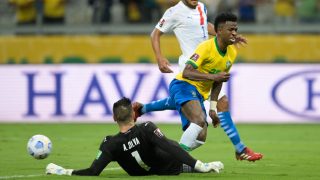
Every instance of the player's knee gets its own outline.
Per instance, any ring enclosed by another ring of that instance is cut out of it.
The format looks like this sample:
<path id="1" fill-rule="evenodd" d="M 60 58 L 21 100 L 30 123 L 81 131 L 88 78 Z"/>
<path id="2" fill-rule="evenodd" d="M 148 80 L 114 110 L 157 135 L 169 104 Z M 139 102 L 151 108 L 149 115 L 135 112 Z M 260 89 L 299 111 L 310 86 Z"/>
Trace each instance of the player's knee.
<path id="1" fill-rule="evenodd" d="M 203 144 L 206 140 L 207 134 L 207 128 L 203 128 L 203 129 L 198 135 L 197 140 L 203 142 Z"/>
<path id="2" fill-rule="evenodd" d="M 196 122 L 196 124 L 203 128 L 206 126 L 206 122 L 202 120 L 203 121 L 200 121 Z"/>
<path id="3" fill-rule="evenodd" d="M 217 109 L 219 112 L 223 112 L 228 111 L 229 105 L 228 99 L 227 96 L 225 96 L 221 97 L 218 101 L 217 105 Z"/>
<path id="4" fill-rule="evenodd" d="M 191 115 L 190 113 L 188 117 L 189 121 L 198 125 L 203 128 L 206 125 L 205 120 L 205 116 L 203 112 L 201 111 L 195 111 L 191 113 Z"/>
<path id="5" fill-rule="evenodd" d="M 202 113 L 198 113 L 195 117 L 194 119 L 196 124 L 203 128 L 206 126 L 205 115 L 201 112 Z"/>

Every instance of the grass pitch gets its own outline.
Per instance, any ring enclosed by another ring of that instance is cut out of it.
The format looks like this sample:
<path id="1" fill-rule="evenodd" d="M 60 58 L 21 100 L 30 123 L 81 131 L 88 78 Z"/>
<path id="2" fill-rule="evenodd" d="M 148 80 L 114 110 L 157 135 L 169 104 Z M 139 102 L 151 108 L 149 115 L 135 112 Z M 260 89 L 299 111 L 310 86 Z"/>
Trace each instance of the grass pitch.
<path id="1" fill-rule="evenodd" d="M 168 176 L 130 177 L 124 171 L 120 169 L 117 163 L 113 163 L 108 166 L 99 177 L 87 177 L 44 175 L 45 168 L 48 163 L 52 162 L 67 168 L 78 169 L 88 167 L 95 157 L 100 143 L 105 135 L 118 133 L 117 125 L 113 124 L 0 124 L 0 179 L 66 179 L 70 180 L 75 179 L 99 179 L 103 178 L 122 179 L 191 179 L 274 179 L 320 179 L 320 124 L 262 125 L 255 125 L 241 124 L 237 125 L 240 134 L 243 142 L 248 146 L 255 150 L 264 154 L 264 158 L 256 163 L 235 160 L 234 149 L 231 143 L 221 128 L 215 129 L 211 127 L 208 130 L 208 135 L 206 144 L 191 153 L 194 157 L 203 161 L 210 161 L 219 160 L 223 162 L 225 166 L 224 171 L 219 174 L 211 173 L 201 174 L 197 173 L 191 174 L 182 174 L 178 176 Z M 47 159 L 41 160 L 34 159 L 27 153 L 26 146 L 28 139 L 34 134 L 43 134 L 49 137 L 53 144 L 53 151 Z M 179 140 L 182 132 L 179 125 L 169 124 L 160 124 L 158 125 L 168 138 Z"/>

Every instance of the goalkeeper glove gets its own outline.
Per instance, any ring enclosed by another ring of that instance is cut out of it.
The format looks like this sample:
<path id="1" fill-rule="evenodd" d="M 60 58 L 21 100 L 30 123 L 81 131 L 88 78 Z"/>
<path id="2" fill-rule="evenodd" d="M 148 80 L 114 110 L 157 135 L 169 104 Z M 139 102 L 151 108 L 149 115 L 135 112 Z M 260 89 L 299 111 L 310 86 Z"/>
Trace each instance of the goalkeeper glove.
<path id="1" fill-rule="evenodd" d="M 50 174 L 63 175 L 67 175 L 71 176 L 72 174 L 73 169 L 66 169 L 53 163 L 51 163 L 47 165 L 46 170 L 46 174 Z"/>
<path id="2" fill-rule="evenodd" d="M 224 170 L 224 166 L 222 162 L 220 161 L 212 161 L 214 162 L 210 162 L 208 163 L 211 168 L 214 172 L 219 173 L 223 168 Z"/>
<path id="3" fill-rule="evenodd" d="M 196 171 L 204 173 L 213 171 L 217 173 L 219 173 L 224 167 L 223 163 L 219 161 L 212 162 L 208 163 L 202 163 L 201 161 L 197 160 L 197 161 L 194 168 Z"/>
<path id="4" fill-rule="evenodd" d="M 210 168 L 209 164 L 201 162 L 202 161 L 197 160 L 194 168 L 196 171 L 204 173 L 212 171 L 211 170 L 211 166 Z"/>

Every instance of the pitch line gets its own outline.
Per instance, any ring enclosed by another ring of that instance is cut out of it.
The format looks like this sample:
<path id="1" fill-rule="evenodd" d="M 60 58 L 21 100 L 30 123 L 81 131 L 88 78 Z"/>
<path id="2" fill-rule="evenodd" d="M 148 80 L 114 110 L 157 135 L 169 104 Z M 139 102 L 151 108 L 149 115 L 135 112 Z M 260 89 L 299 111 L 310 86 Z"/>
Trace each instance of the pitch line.
<path id="1" fill-rule="evenodd" d="M 38 174 L 36 175 L 19 175 L 5 176 L 0 176 L 0 179 L 9 179 L 24 178 L 28 178 L 37 177 L 44 176 L 44 174 Z"/>
<path id="2" fill-rule="evenodd" d="M 9 179 L 24 178 L 30 178 L 34 177 L 47 176 L 44 174 L 35 174 L 33 175 L 20 175 L 4 176 L 0 176 L 0 179 Z M 121 170 L 121 168 L 119 167 L 115 167 L 111 168 L 107 168 L 102 171 L 110 171 Z"/>

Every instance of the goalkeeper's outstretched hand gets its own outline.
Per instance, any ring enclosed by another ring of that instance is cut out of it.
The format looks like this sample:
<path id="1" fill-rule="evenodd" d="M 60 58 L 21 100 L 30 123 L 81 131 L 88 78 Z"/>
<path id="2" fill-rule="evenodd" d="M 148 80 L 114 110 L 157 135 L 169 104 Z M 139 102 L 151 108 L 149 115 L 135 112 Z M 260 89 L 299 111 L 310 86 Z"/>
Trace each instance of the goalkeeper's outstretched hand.
<path id="1" fill-rule="evenodd" d="M 202 163 L 202 162 L 198 160 L 195 165 L 194 169 L 198 172 L 206 173 L 210 172 L 214 171 L 212 172 L 220 173 L 221 170 L 225 168 L 224 167 L 223 163 L 219 161 L 215 161 L 208 163 Z"/>
<path id="2" fill-rule="evenodd" d="M 47 165 L 46 170 L 46 174 L 50 174 L 63 175 L 67 175 L 71 176 L 72 174 L 73 169 L 66 169 L 53 163 L 51 163 Z"/>

